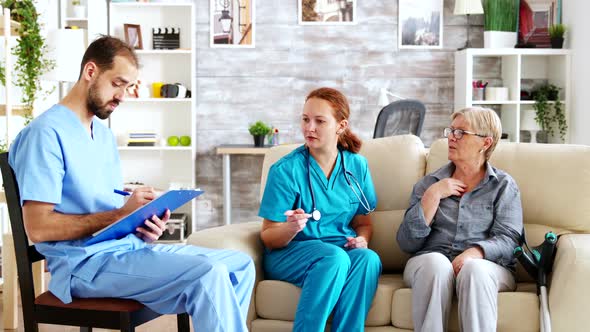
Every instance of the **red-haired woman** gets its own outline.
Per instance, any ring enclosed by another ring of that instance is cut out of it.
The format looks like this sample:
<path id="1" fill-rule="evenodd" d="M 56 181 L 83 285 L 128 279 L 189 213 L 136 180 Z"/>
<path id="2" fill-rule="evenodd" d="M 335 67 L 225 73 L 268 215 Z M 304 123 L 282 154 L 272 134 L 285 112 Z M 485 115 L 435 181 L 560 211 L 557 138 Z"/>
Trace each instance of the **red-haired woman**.
<path id="1" fill-rule="evenodd" d="M 365 319 L 373 299 L 381 270 L 381 263 L 377 253 L 367 248 L 372 232 L 370 215 L 376 204 L 376 196 L 366 159 L 358 154 L 362 142 L 349 128 L 349 104 L 344 95 L 335 89 L 321 88 L 311 92 L 306 99 L 301 119 L 301 129 L 306 143 L 275 163 L 270 169 L 259 213 L 264 218 L 261 235 L 265 247 L 264 266 L 266 278 L 290 282 L 302 288 L 292 331 L 324 331 L 328 316 L 333 312 L 332 331 L 363 331 Z"/>

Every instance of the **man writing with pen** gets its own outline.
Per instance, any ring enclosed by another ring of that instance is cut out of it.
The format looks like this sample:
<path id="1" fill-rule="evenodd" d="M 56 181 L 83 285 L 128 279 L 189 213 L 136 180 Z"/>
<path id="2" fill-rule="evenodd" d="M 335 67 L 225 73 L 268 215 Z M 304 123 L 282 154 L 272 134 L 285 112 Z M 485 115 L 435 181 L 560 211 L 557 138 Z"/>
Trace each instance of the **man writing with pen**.
<path id="1" fill-rule="evenodd" d="M 46 258 L 51 275 L 49 290 L 64 303 L 72 302 L 72 297 L 111 297 L 133 299 L 162 314 L 188 312 L 192 317 L 195 329 L 201 331 L 248 331 L 245 322 L 254 280 L 254 268 L 251 258 L 244 254 L 228 250 L 216 250 L 191 246 L 176 246 L 151 243 L 161 236 L 170 215 L 170 211 L 145 221 L 135 234 L 130 234 L 118 240 L 109 240 L 90 245 L 84 244 L 91 234 L 109 225 L 156 198 L 153 188 L 145 187 L 135 189 L 124 204 L 122 196 L 112 191 L 123 189 L 118 151 L 113 133 L 95 118 L 107 119 L 123 99 L 126 91 L 137 80 L 139 64 L 133 49 L 117 38 L 104 36 L 91 43 L 82 60 L 79 79 L 65 98 L 38 117 L 19 133 L 9 152 L 9 162 L 15 173 L 19 187 L 25 228 L 29 238 Z"/>

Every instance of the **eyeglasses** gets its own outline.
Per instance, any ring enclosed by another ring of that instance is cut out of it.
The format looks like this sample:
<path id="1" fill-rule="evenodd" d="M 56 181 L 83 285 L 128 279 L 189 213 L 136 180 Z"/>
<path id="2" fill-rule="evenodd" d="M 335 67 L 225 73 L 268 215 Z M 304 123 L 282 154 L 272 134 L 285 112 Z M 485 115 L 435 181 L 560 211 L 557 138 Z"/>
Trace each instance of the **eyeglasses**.
<path id="1" fill-rule="evenodd" d="M 487 137 L 487 136 L 468 131 L 460 129 L 446 128 L 444 128 L 443 133 L 444 138 L 448 138 L 451 133 L 452 133 L 454 137 L 458 140 L 462 139 L 463 135 L 465 134 L 478 136 L 483 138 Z"/>

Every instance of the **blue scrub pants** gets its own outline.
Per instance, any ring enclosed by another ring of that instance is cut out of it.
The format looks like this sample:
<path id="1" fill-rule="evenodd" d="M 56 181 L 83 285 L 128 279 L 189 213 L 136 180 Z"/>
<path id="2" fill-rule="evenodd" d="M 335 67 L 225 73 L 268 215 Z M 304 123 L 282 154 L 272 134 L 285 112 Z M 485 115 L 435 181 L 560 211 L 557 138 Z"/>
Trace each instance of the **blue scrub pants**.
<path id="1" fill-rule="evenodd" d="M 208 249 L 194 246 L 166 245 L 147 245 L 139 250 L 109 253 L 90 257 L 104 260 L 104 264 L 92 280 L 88 281 L 72 275 L 71 286 L 72 297 L 113 297 L 137 300 L 156 312 L 163 314 L 174 314 L 186 312 L 192 317 L 194 330 L 207 332 L 214 331 L 232 332 L 237 331 L 248 331 L 245 322 L 248 310 L 255 277 L 254 265 L 250 257 L 237 251 Z"/>
<path id="2" fill-rule="evenodd" d="M 381 262 L 379 256 L 373 251 L 369 249 L 354 249 L 350 250 L 319 240 L 308 240 L 304 241 L 291 241 L 287 247 L 265 252 L 264 266 L 267 278 L 285 281 L 296 285 L 302 289 L 295 317 L 293 331 L 312 332 L 323 332 L 329 315 L 333 312 L 333 317 L 331 331 L 364 331 L 364 324 L 376 290 L 381 269 Z"/>

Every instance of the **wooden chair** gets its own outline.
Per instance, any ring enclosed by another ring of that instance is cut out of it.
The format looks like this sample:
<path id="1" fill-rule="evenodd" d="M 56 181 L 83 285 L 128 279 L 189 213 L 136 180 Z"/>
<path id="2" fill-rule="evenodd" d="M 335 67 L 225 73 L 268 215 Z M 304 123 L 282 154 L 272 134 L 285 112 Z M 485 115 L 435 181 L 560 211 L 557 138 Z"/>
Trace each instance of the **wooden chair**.
<path id="1" fill-rule="evenodd" d="M 0 158 L 0 167 L 2 175 L 14 242 L 20 291 L 22 300 L 23 318 L 26 332 L 38 332 L 38 323 L 76 326 L 80 326 L 80 332 L 92 331 L 92 328 L 118 329 L 130 332 L 134 331 L 135 327 L 162 315 L 153 311 L 136 301 L 132 300 L 112 298 L 90 298 L 86 299 L 74 298 L 72 303 L 65 304 L 48 291 L 35 298 L 32 270 L 32 264 L 37 261 L 43 260 L 44 256 L 37 251 L 34 246 L 29 246 L 28 238 L 25 231 L 18 187 L 14 173 L 8 162 L 8 153 L 1 153 Z M 189 315 L 187 313 L 177 314 L 178 331 L 190 331 Z"/>

